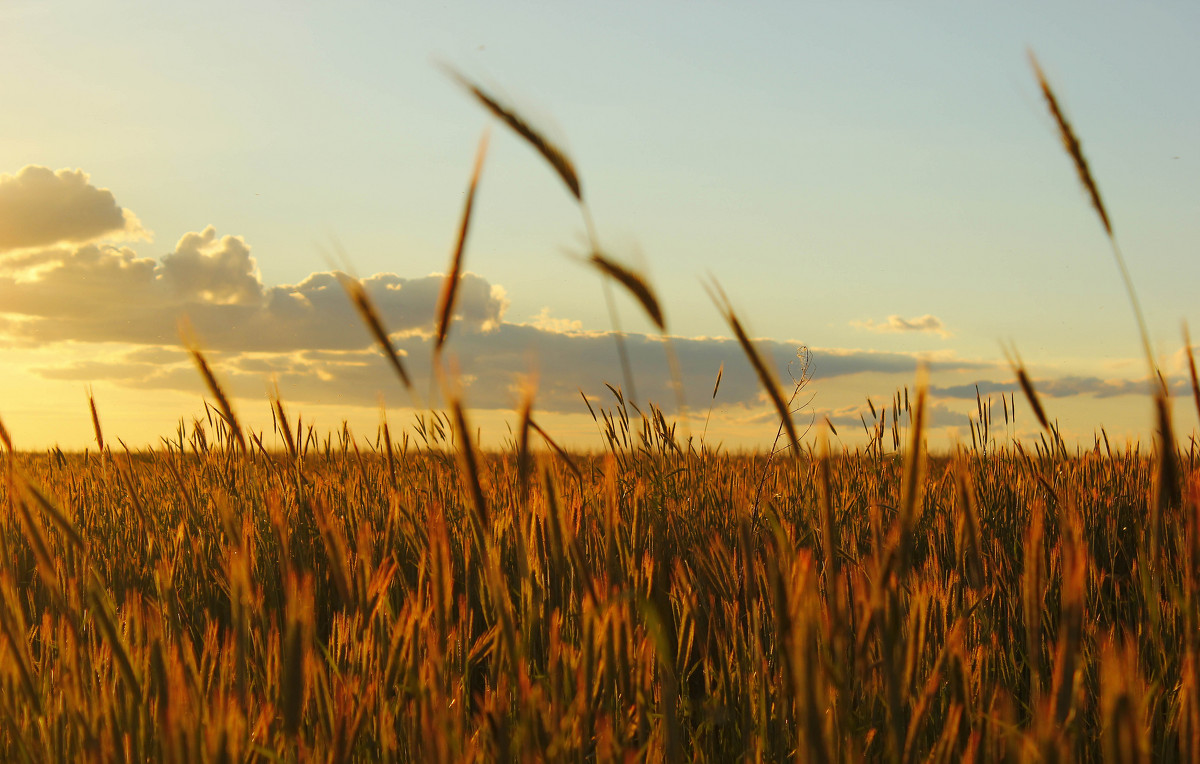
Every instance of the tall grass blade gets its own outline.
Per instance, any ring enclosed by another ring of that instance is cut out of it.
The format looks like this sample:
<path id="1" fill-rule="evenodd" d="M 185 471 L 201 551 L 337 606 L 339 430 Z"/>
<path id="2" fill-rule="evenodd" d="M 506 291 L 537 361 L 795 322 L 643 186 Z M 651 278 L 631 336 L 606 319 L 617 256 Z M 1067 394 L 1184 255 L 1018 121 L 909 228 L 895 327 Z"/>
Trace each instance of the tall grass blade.
<path id="1" fill-rule="evenodd" d="M 530 418 L 529 424 L 564 462 L 579 481 L 583 481 L 583 474 L 575 461 L 565 449 L 557 443 L 553 437 L 537 423 L 534 419 Z"/>
<path id="2" fill-rule="evenodd" d="M 10 661 L 15 662 L 22 688 L 34 709 L 40 714 L 43 709 L 43 702 L 36 677 L 34 667 L 25 640 L 26 628 L 20 604 L 7 573 L 0 578 L 0 627 L 8 645 Z"/>
<path id="3" fill-rule="evenodd" d="M 49 498 L 37 484 L 27 475 L 20 472 L 19 478 L 25 491 L 38 503 L 54 525 L 75 548 L 82 549 L 86 546 L 84 541 L 75 524 L 59 506 Z"/>
<path id="4" fill-rule="evenodd" d="M 527 494 L 532 476 L 532 457 L 529 447 L 529 434 L 532 422 L 532 407 L 536 389 L 536 384 L 532 378 L 526 378 L 521 402 L 518 413 L 517 448 L 517 458 L 518 480 L 523 498 Z"/>
<path id="5" fill-rule="evenodd" d="M 88 592 L 92 607 L 92 612 L 106 641 L 108 642 L 119 672 L 133 696 L 140 697 L 142 692 L 141 683 L 135 670 L 128 650 L 117 626 L 115 616 L 108 602 L 108 598 L 98 580 L 93 578 L 89 586 Z"/>
<path id="6" fill-rule="evenodd" d="M 470 224 L 475 195 L 488 147 L 488 134 L 486 130 L 480 140 L 468 189 L 458 236 L 452 260 L 439 297 L 435 352 L 439 352 L 445 342 L 451 322 L 462 271 L 462 260 Z"/>

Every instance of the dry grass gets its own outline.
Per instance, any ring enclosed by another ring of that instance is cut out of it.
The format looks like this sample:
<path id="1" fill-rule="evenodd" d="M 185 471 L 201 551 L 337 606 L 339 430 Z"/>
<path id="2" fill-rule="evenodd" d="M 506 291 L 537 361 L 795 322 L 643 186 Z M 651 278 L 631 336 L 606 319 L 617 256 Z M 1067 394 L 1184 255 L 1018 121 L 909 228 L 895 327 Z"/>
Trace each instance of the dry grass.
<path id="1" fill-rule="evenodd" d="M 1057 751 L 1067 759 L 1100 758 L 1116 744 L 1157 760 L 1186 760 L 1196 748 L 1196 492 L 1163 512 L 1171 529 L 1150 552 L 1148 519 L 1156 493 L 1154 466 L 1135 453 L 1022 456 L 1013 448 L 933 458 L 920 454 L 919 392 L 902 426 L 900 452 L 808 455 L 772 463 L 761 521 L 751 517 L 761 456 L 735 456 L 664 444 L 654 428 L 623 433 L 635 445 L 600 456 L 536 457 L 541 480 L 523 489 L 520 452 L 478 453 L 461 407 L 452 412 L 453 432 L 397 450 L 394 479 L 383 453 L 360 455 L 346 437 L 317 452 L 241 455 L 222 426 L 214 438 L 195 429 L 183 448 L 112 456 L 48 454 L 9 456 L 0 533 L 6 555 L 0 573 L 0 756 L 6 760 L 244 760 L 445 761 L 686 758 L 697 760 L 991 760 Z M 1190 486 L 1199 478 L 1192 453 L 1180 481 Z"/>

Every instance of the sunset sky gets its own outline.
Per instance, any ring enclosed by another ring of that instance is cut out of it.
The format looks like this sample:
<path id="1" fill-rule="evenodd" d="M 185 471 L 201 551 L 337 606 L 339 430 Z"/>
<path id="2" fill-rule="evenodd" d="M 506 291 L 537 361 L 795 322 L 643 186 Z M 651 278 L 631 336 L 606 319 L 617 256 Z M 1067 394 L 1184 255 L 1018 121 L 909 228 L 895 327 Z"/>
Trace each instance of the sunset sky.
<path id="1" fill-rule="evenodd" d="M 755 378 L 703 284 L 715 277 L 788 386 L 785 366 L 801 343 L 813 350 L 812 400 L 799 419 L 829 416 L 847 445 L 862 437 L 859 415 L 914 381 L 917 359 L 929 359 L 936 443 L 966 437 L 976 394 L 1014 389 L 1001 344 L 1018 349 L 1065 434 L 1090 446 L 1095 427 L 1117 438 L 1148 434 L 1152 415 L 1136 326 L 1107 242 L 1042 101 L 1026 53 L 1033 49 L 1081 138 L 1143 304 L 1156 351 L 1179 392 L 1189 396 L 1181 324 L 1200 336 L 1200 55 L 1200 6 L 1193 2 L 1122 3 L 494 2 L 79 2 L 4 0 L 0 15 L 0 415 L 19 448 L 94 446 L 86 390 L 93 389 L 107 435 L 143 447 L 203 412 L 204 383 L 179 346 L 178 321 L 185 313 L 247 423 L 270 430 L 266 388 L 276 378 L 286 405 L 309 421 L 373 435 L 383 400 L 394 429 L 411 422 L 413 401 L 395 380 L 330 270 L 345 267 L 364 279 L 427 399 L 434 306 L 455 238 L 477 142 L 492 126 L 467 252 L 460 313 L 448 342 L 486 445 L 501 443 L 522 374 L 536 370 L 542 422 L 572 446 L 602 445 L 579 392 L 608 407 L 605 382 L 622 383 L 600 278 L 578 260 L 586 252 L 583 223 L 573 200 L 539 155 L 485 112 L 443 70 L 449 64 L 512 104 L 573 157 L 603 246 L 612 257 L 643 270 L 660 295 L 698 433 L 720 364 L 726 367 L 706 437 L 733 446 L 768 445 L 776 430 Z M 619 317 L 634 358 L 638 395 L 674 410 L 660 339 L 635 303 L 618 294 Z M 1188 399 L 1175 405 L 1183 434 L 1198 426 Z M 1018 393 L 1020 435 L 1037 430 Z"/>

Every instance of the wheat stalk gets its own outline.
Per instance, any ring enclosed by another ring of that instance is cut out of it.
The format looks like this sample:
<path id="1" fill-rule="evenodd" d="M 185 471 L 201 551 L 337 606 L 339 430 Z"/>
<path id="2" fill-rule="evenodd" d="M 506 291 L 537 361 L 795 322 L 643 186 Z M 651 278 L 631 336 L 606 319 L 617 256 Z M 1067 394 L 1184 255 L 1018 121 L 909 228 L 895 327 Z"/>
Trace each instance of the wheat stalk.
<path id="1" fill-rule="evenodd" d="M 180 321 L 179 330 L 180 336 L 185 348 L 192 357 L 210 392 L 217 401 L 221 413 L 232 433 L 234 439 L 244 454 L 247 449 L 241 426 L 223 389 L 216 378 L 197 341 L 191 329 L 190 322 L 185 318 Z"/>
<path id="2" fill-rule="evenodd" d="M 547 139 L 530 125 L 520 114 L 451 67 L 445 66 L 445 71 L 476 98 L 484 106 L 532 146 L 547 162 L 554 169 L 575 199 L 581 203 L 583 199 L 581 185 L 573 163 L 562 149 Z"/>
<path id="3" fill-rule="evenodd" d="M 462 261 L 476 192 L 488 146 L 488 133 L 486 130 L 480 140 L 470 180 L 462 218 L 455 248 L 451 261 L 450 268 L 446 276 L 439 298 L 438 309 L 438 319 L 435 344 L 435 353 L 439 352 L 445 342 L 451 321 L 462 270 Z"/>
<path id="4" fill-rule="evenodd" d="M 338 278 L 359 315 L 406 389 L 412 390 L 411 380 L 406 370 L 390 340 L 379 313 L 360 281 L 341 272 L 337 272 Z"/>
<path id="5" fill-rule="evenodd" d="M 776 410 L 787 433 L 792 451 L 793 458 L 799 458 L 801 449 L 795 427 L 788 406 L 783 397 L 773 376 L 768 370 L 763 360 L 745 331 L 719 284 L 714 280 L 709 290 L 710 296 L 731 327 L 739 343 L 750 362 Z"/>

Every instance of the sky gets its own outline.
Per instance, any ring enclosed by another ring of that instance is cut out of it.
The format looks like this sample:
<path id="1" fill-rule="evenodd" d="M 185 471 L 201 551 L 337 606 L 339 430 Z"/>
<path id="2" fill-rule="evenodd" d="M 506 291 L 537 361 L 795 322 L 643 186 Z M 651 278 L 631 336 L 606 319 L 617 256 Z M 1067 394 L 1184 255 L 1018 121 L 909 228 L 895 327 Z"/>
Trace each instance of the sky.
<path id="1" fill-rule="evenodd" d="M 1137 327 L 1107 240 L 1041 98 L 1027 55 L 1034 50 L 1086 152 L 1146 315 L 1155 354 L 1172 380 L 1179 431 L 1196 431 L 1181 326 L 1200 327 L 1195 287 L 1200 281 L 1200 59 L 1194 52 L 1200 9 L 1195 3 L 549 2 L 89 2 L 4 0 L 0 11 L 0 417 L 20 449 L 95 447 L 86 395 L 93 392 L 107 436 L 140 448 L 203 414 L 204 383 L 180 345 L 179 320 L 185 315 L 245 422 L 271 433 L 267 391 L 276 383 L 290 412 L 313 424 L 372 435 L 385 411 L 394 432 L 412 424 L 414 412 L 438 403 L 429 345 L 438 293 L 454 247 L 476 146 L 491 131 L 465 253 L 461 299 L 446 351 L 485 446 L 503 444 L 526 377 L 537 379 L 536 417 L 565 444 L 588 449 L 603 443 L 584 403 L 613 408 L 605 383 L 624 384 L 601 276 L 582 261 L 589 251 L 581 209 L 539 154 L 485 111 L 445 70 L 452 67 L 514 108 L 573 160 L 603 252 L 645 275 L 664 307 L 667 343 L 633 300 L 616 289 L 615 310 L 633 362 L 636 402 L 655 402 L 692 434 L 729 448 L 769 447 L 778 424 L 708 285 L 718 283 L 790 395 L 799 345 L 813 353 L 797 422 L 833 422 L 835 443 L 861 444 L 865 421 L 928 364 L 933 444 L 968 440 L 977 387 L 995 400 L 994 436 L 1036 437 L 1037 425 L 1017 391 L 1017 423 L 1003 427 L 999 397 L 1017 388 L 1003 348 L 1018 351 L 1064 435 L 1088 447 L 1101 426 L 1115 440 L 1147 436 L 1153 420 Z M 417 381 L 414 396 L 399 385 L 332 272 L 340 268 L 362 279 Z M 688 413 L 679 414 L 665 348 L 678 355 Z"/>

